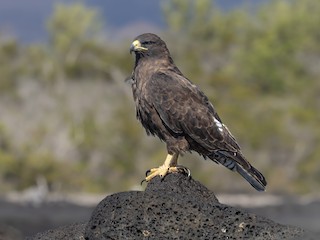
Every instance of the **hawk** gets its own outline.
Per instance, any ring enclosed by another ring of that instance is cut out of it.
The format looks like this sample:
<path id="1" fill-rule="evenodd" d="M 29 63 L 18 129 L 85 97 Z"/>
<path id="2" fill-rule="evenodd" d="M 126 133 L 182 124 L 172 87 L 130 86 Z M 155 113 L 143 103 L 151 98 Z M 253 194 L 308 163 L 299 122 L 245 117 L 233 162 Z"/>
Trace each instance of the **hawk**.
<path id="1" fill-rule="evenodd" d="M 175 64 L 165 43 L 161 38 L 154 34 L 150 33 L 145 33 L 135 38 L 130 48 L 130 53 L 135 52 L 135 63 L 133 72 L 131 77 L 132 83 L 132 90 L 136 108 L 136 116 L 145 129 L 148 135 L 156 135 L 166 143 L 168 153 L 166 158 L 164 164 L 157 168 L 150 169 L 147 173 L 145 181 L 149 181 L 156 176 L 163 178 L 166 174 L 173 172 L 178 172 L 185 169 L 177 164 L 179 154 L 194 151 L 198 153 L 205 158 L 209 158 L 216 163 L 221 164 L 231 170 L 237 172 L 243 177 L 258 191 L 264 191 L 267 183 L 263 175 L 245 159 L 235 138 L 223 122 L 206 96 L 198 87 L 185 77 Z"/>

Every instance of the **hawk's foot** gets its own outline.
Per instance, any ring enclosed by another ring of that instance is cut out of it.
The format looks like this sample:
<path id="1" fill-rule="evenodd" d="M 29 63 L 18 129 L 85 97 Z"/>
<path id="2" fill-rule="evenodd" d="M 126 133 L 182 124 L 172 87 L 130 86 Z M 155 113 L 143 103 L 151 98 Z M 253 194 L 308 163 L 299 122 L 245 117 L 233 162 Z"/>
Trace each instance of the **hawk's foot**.
<path id="1" fill-rule="evenodd" d="M 187 168 L 183 166 L 180 166 L 168 167 L 164 165 L 163 165 L 158 168 L 153 168 L 147 171 L 146 173 L 146 177 L 142 182 L 146 181 L 147 182 L 148 182 L 155 177 L 159 175 L 162 180 L 168 173 L 182 173 L 190 177 L 190 170 Z"/>
<path id="2" fill-rule="evenodd" d="M 160 176 L 161 180 L 162 179 L 169 173 L 177 172 L 179 173 L 183 173 L 190 177 L 190 170 L 182 166 L 177 165 L 178 156 L 179 154 L 177 153 L 173 153 L 175 154 L 168 154 L 165 161 L 163 165 L 157 168 L 155 168 L 151 169 L 146 172 L 146 177 L 141 183 L 141 185 L 144 181 L 148 182 L 156 176 Z"/>

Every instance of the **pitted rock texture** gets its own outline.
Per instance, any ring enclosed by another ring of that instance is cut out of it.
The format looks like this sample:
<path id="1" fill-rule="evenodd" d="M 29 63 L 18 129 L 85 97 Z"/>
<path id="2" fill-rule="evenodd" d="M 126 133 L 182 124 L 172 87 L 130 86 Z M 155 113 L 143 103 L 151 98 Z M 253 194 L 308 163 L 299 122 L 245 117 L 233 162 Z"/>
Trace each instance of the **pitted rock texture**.
<path id="1" fill-rule="evenodd" d="M 162 181 L 159 177 L 154 178 L 148 185 L 144 192 L 136 191 L 117 193 L 109 196 L 102 200 L 93 212 L 91 219 L 87 225 L 84 236 L 87 240 L 120 239 L 303 239 L 304 231 L 297 227 L 280 225 L 263 217 L 248 213 L 241 209 L 225 205 L 220 203 L 212 192 L 198 182 L 181 174 L 168 174 Z"/>
<path id="2" fill-rule="evenodd" d="M 26 238 L 25 240 L 84 240 L 84 231 L 86 224 L 87 223 L 76 223 L 70 225 L 61 227 L 53 230 L 49 230 L 41 233 L 36 234 L 35 236 Z"/>

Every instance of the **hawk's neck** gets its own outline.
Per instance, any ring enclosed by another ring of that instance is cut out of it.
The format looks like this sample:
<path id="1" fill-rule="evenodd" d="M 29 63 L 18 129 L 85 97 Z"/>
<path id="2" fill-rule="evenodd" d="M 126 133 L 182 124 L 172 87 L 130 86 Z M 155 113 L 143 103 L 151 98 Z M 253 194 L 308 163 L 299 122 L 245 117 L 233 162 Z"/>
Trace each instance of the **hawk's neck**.
<path id="1" fill-rule="evenodd" d="M 143 78 L 147 79 L 151 78 L 152 75 L 158 72 L 161 72 L 174 71 L 178 74 L 182 74 L 178 68 L 176 66 L 173 60 L 170 56 L 166 56 L 158 58 L 154 57 L 145 57 L 137 58 L 136 61 L 134 71 L 135 76 L 138 81 L 143 77 Z"/>

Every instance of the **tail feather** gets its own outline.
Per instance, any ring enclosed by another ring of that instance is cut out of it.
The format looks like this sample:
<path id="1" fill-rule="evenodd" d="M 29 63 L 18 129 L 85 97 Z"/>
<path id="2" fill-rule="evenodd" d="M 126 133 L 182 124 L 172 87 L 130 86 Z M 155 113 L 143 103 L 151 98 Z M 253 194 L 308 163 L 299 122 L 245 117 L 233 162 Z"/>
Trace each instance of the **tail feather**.
<path id="1" fill-rule="evenodd" d="M 211 159 L 216 162 L 221 164 L 229 169 L 229 170 L 236 171 L 252 185 L 256 190 L 260 191 L 264 191 L 267 184 L 266 180 L 262 174 L 255 168 L 244 158 L 240 152 L 233 152 L 227 151 L 219 150 L 208 156 Z"/>
<path id="2" fill-rule="evenodd" d="M 249 171 L 243 168 L 241 165 L 237 164 L 237 172 L 249 182 L 256 190 L 261 191 L 265 191 L 265 186 L 266 188 L 267 183 L 263 175 L 256 169 L 252 166 L 251 167 Z"/>

